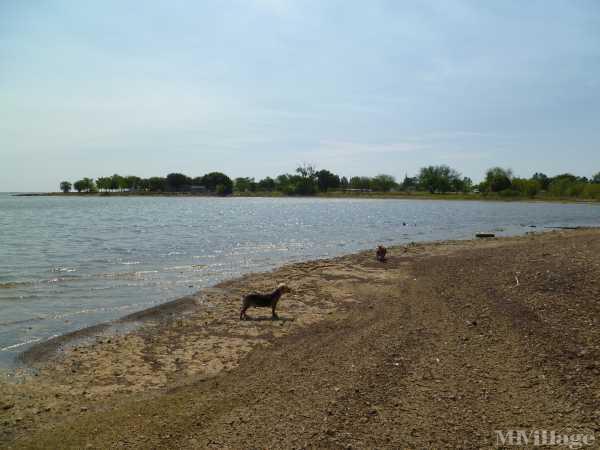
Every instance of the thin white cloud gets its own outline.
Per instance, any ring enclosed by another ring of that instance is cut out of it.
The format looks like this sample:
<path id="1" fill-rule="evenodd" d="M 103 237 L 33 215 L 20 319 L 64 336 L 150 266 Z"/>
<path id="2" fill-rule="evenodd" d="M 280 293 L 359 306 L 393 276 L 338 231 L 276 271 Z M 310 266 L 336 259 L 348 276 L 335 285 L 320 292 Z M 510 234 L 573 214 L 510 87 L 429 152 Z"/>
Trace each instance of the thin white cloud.
<path id="1" fill-rule="evenodd" d="M 448 161 L 454 161 L 485 160 L 490 158 L 494 155 L 488 151 L 452 151 L 448 152 L 436 152 L 431 155 L 439 160 Z"/>
<path id="2" fill-rule="evenodd" d="M 337 140 L 323 140 L 319 143 L 317 148 L 303 153 L 308 156 L 314 155 L 325 156 L 335 158 L 341 158 L 350 157 L 368 154 L 411 153 L 417 151 L 425 147 L 423 145 L 412 142 L 398 142 L 382 144 Z"/>

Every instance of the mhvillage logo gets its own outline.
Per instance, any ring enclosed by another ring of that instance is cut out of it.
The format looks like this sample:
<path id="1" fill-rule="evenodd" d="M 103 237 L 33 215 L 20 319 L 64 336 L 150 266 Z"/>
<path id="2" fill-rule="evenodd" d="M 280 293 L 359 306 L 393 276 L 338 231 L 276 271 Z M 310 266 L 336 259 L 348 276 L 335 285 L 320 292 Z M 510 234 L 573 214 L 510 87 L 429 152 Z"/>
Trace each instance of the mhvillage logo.
<path id="1" fill-rule="evenodd" d="M 539 429 L 531 430 L 524 429 L 504 430 L 495 430 L 496 446 L 519 446 L 523 447 L 528 446 L 558 446 L 565 448 L 576 449 L 592 445 L 595 441 L 595 436 L 593 431 L 586 429 L 574 427 L 566 427 L 559 430 L 543 430 Z"/>

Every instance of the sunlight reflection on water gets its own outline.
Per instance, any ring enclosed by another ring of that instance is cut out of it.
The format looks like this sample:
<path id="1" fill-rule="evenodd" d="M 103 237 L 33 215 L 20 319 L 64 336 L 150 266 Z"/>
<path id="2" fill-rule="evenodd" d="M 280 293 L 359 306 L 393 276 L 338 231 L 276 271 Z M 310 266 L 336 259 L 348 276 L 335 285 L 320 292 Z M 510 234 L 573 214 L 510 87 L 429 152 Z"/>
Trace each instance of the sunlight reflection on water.
<path id="1" fill-rule="evenodd" d="M 600 225 L 600 205 L 446 201 L 278 198 L 181 198 L 147 197 L 108 198 L 14 197 L 0 194 L 0 247 L 3 256 L 0 261 L 0 365 L 5 365 L 30 341 L 43 339 L 104 321 L 191 293 L 225 279 L 249 272 L 268 270 L 287 262 L 329 257 L 373 247 L 378 243 L 399 244 L 415 241 L 471 238 L 476 231 L 493 231 L 501 236 L 529 232 L 529 225 L 543 226 Z"/>

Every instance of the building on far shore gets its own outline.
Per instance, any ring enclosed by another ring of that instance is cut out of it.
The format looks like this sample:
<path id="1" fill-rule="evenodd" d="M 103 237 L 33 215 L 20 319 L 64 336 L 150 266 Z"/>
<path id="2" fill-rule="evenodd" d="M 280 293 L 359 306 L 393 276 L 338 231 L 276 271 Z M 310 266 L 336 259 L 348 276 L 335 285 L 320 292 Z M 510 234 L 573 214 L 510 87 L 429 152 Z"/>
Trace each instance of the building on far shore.
<path id="1" fill-rule="evenodd" d="M 169 190 L 177 192 L 183 192 L 202 193 L 207 193 L 208 191 L 206 187 L 205 186 L 197 185 L 182 185 L 174 189 L 169 189 Z"/>
<path id="2" fill-rule="evenodd" d="M 362 192 L 372 192 L 372 189 L 368 188 L 361 189 L 357 188 L 345 188 L 347 189 L 343 189 L 343 192 L 355 193 Z"/>

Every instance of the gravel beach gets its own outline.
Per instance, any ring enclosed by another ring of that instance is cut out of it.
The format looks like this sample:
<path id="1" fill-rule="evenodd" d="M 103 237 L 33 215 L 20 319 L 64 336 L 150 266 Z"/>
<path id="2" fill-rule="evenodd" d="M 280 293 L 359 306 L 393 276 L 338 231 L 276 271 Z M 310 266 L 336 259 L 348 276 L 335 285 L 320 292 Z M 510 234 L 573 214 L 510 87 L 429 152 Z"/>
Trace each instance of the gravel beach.
<path id="1" fill-rule="evenodd" d="M 28 367 L 6 375 L 0 383 L 0 446 L 7 448 L 326 448 L 468 447 L 496 446 L 497 430 L 546 430 L 577 429 L 600 435 L 600 229 L 583 229 L 531 234 L 521 237 L 415 244 L 390 248 L 387 263 L 377 263 L 373 251 L 285 266 L 272 272 L 252 274 L 204 290 L 175 303 L 33 349 L 23 356 Z M 269 309 L 249 309 L 250 321 L 239 321 L 240 297 L 250 291 L 270 291 L 282 281 L 294 290 L 280 300 L 279 320 L 271 320 Z"/>

